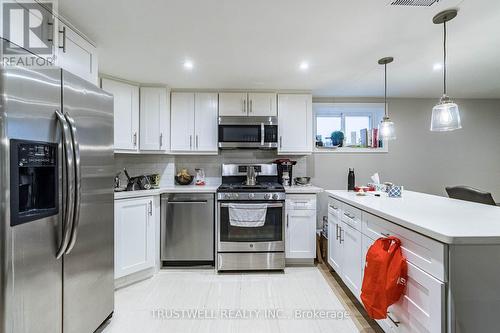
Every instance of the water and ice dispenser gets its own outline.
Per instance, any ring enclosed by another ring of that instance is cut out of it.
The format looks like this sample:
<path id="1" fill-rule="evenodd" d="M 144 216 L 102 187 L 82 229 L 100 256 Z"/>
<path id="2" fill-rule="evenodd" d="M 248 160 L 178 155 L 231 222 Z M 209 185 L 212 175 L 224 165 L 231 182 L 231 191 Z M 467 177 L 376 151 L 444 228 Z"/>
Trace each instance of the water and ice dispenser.
<path id="1" fill-rule="evenodd" d="M 57 157 L 58 145 L 54 143 L 16 140 L 10 139 L 10 164 L 11 226 L 14 226 L 58 214 L 58 161 Z"/>

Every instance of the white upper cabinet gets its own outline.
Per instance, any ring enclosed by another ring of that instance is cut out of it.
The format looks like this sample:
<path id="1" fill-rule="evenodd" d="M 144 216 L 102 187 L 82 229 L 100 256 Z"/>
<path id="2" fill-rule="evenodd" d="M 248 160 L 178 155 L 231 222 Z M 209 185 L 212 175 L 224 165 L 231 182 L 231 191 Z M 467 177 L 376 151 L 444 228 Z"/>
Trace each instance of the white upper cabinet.
<path id="1" fill-rule="evenodd" d="M 200 152 L 205 152 L 218 153 L 218 148 L 218 93 L 195 93 L 195 149 Z"/>
<path id="2" fill-rule="evenodd" d="M 171 151 L 180 154 L 218 154 L 218 124 L 217 119 L 218 101 L 218 97 L 217 93 L 202 93 L 180 92 L 175 92 L 171 94 Z"/>
<path id="3" fill-rule="evenodd" d="M 101 81 L 101 88 L 114 96 L 114 146 L 115 152 L 138 152 L 139 111 L 139 87 L 128 83 L 103 78 Z"/>
<path id="4" fill-rule="evenodd" d="M 140 87 L 140 151 L 165 151 L 170 149 L 170 114 L 168 106 L 168 97 L 167 88 L 163 87 Z"/>
<path id="5" fill-rule="evenodd" d="M 194 121 L 195 111 L 194 113 L 195 104 L 194 93 L 186 92 L 176 92 L 171 94 L 171 152 L 177 152 L 190 151 L 193 149 L 194 139 L 193 137 L 194 133 Z"/>
<path id="6" fill-rule="evenodd" d="M 248 116 L 277 116 L 277 98 L 275 93 L 248 93 Z"/>
<path id="7" fill-rule="evenodd" d="M 225 92 L 219 94 L 219 116 L 277 116 L 276 105 L 276 93 L 267 93 Z"/>
<path id="8" fill-rule="evenodd" d="M 98 85 L 98 63 L 96 47 L 67 25 L 59 21 L 58 30 L 59 31 L 56 64 L 66 70 L 94 84 Z"/>
<path id="9" fill-rule="evenodd" d="M 309 154 L 313 152 L 312 121 L 312 95 L 308 94 L 278 94 L 278 129 L 279 133 L 278 154 Z"/>
<path id="10" fill-rule="evenodd" d="M 247 97 L 247 93 L 225 92 L 227 93 L 219 93 L 219 116 L 246 116 L 248 112 Z"/>

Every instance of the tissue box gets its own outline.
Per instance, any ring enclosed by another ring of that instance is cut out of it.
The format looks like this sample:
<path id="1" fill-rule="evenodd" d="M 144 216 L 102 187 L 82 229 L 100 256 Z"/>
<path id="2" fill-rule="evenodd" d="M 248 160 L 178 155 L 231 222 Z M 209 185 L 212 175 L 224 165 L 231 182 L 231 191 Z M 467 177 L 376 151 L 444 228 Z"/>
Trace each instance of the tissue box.
<path id="1" fill-rule="evenodd" d="M 389 197 L 398 198 L 402 196 L 403 188 L 403 186 L 398 186 L 392 185 L 388 190 L 388 195 Z"/>

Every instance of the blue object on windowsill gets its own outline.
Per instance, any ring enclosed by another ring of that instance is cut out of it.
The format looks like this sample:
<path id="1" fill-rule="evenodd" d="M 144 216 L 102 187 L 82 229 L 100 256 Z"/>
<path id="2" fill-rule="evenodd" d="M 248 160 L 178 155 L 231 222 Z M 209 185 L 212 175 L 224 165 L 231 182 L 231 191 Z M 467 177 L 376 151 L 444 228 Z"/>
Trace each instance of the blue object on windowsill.
<path id="1" fill-rule="evenodd" d="M 343 146 L 344 136 L 343 132 L 339 131 L 334 131 L 331 135 L 332 145 L 335 146 L 341 147 Z"/>

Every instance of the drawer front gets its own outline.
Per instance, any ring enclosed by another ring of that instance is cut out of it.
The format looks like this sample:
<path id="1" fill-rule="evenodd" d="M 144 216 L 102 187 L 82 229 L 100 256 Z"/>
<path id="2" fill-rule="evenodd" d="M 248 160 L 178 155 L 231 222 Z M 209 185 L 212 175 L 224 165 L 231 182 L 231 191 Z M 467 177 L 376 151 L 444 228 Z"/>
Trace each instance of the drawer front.
<path id="1" fill-rule="evenodd" d="M 316 210 L 316 195 L 287 195 L 286 201 L 287 209 L 294 210 Z"/>
<path id="2" fill-rule="evenodd" d="M 360 231 L 362 230 L 361 225 L 361 219 L 362 215 L 361 210 L 358 209 L 354 207 L 344 203 L 342 203 L 342 205 L 341 220 L 355 229 Z"/>
<path id="3" fill-rule="evenodd" d="M 438 280 L 416 267 L 416 266 L 408 262 L 408 278 L 406 291 L 402 298 L 396 303 L 389 307 L 388 312 L 388 319 L 392 324 L 393 332 L 444 332 L 444 294 L 445 288 L 444 283 Z"/>
<path id="4" fill-rule="evenodd" d="M 424 271 L 441 281 L 446 281 L 445 276 L 445 245 L 441 243 L 390 222 L 368 213 L 363 212 L 362 233 L 374 240 L 381 237 L 394 236 L 400 239 L 402 243 L 402 251 L 407 260 Z"/>

